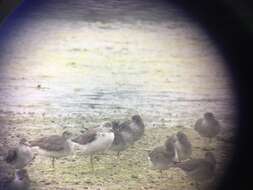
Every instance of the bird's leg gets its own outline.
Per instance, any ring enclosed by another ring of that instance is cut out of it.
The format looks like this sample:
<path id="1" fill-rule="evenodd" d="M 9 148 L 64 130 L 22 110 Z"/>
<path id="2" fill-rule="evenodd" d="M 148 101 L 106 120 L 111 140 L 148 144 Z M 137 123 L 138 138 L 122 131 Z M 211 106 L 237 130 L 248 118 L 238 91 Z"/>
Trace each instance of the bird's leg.
<path id="1" fill-rule="evenodd" d="M 56 167 L 55 166 L 55 157 L 53 157 L 52 160 L 52 168 Z"/>
<path id="2" fill-rule="evenodd" d="M 92 171 L 94 174 L 94 169 L 93 158 L 93 154 L 91 154 L 90 157 L 90 162 Z"/>
<path id="3" fill-rule="evenodd" d="M 197 190 L 200 190 L 200 186 L 198 182 L 196 180 L 195 182 L 195 186 Z"/>
<path id="4" fill-rule="evenodd" d="M 211 150 L 212 150 L 212 139 L 213 138 L 209 137 L 208 142 L 208 149 Z"/>
<path id="5" fill-rule="evenodd" d="M 160 174 L 161 179 L 163 176 L 163 170 L 159 170 Z"/>
<path id="6" fill-rule="evenodd" d="M 204 143 L 206 147 L 208 144 L 208 140 L 205 136 L 204 139 Z"/>
<path id="7" fill-rule="evenodd" d="M 117 159 L 119 159 L 120 155 L 120 151 L 118 151 L 117 154 Z"/>

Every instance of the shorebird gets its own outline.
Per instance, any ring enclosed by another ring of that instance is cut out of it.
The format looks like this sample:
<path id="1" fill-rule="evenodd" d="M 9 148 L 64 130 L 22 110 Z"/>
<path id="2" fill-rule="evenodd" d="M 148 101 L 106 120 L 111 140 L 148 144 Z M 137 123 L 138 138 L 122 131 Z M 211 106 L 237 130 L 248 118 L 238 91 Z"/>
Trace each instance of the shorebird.
<path id="1" fill-rule="evenodd" d="M 112 129 L 114 133 L 114 139 L 112 144 L 110 148 L 110 150 L 117 152 L 117 156 L 119 159 L 120 153 L 120 152 L 125 150 L 127 149 L 129 145 L 128 141 L 132 142 L 133 140 L 133 136 L 132 138 L 130 137 L 127 138 L 126 137 L 127 134 L 124 135 L 124 131 L 121 131 L 119 126 L 119 122 L 113 121 L 112 124 Z M 131 132 L 130 129 L 129 132 Z M 131 140 L 129 139 L 130 138 L 131 138 Z"/>
<path id="2" fill-rule="evenodd" d="M 25 167 L 27 165 L 33 160 L 34 156 L 31 148 L 30 145 L 25 138 L 22 138 L 20 141 L 18 146 L 9 150 L 7 155 L 5 159 L 6 162 L 12 165 L 17 169 L 21 169 Z"/>
<path id="3" fill-rule="evenodd" d="M 94 172 L 93 155 L 100 152 L 104 152 L 109 149 L 113 142 L 114 138 L 114 134 L 110 128 L 107 128 L 100 127 L 96 128 L 93 128 L 89 129 L 85 132 L 82 134 L 71 140 L 71 145 L 72 149 L 76 151 L 80 151 L 80 153 L 86 155 L 90 155 L 90 162 L 92 169 L 93 173 Z"/>
<path id="4" fill-rule="evenodd" d="M 173 137 L 168 137 L 165 143 L 165 146 L 171 148 L 169 147 L 173 146 L 175 156 L 175 160 L 176 162 L 180 162 L 189 158 L 190 158 L 192 151 L 192 147 L 191 143 L 188 139 L 188 138 L 184 133 L 180 131 L 173 135 L 171 136 Z M 172 139 L 173 141 L 172 146 L 171 143 Z"/>
<path id="5" fill-rule="evenodd" d="M 30 181 L 27 171 L 24 169 L 20 169 L 22 170 L 17 170 L 15 173 L 15 177 L 11 182 L 6 185 L 6 190 L 26 190 L 30 189 Z"/>
<path id="6" fill-rule="evenodd" d="M 175 140 L 174 138 L 170 138 L 166 140 L 166 145 L 156 147 L 149 153 L 148 158 L 150 165 L 151 168 L 154 169 L 158 169 L 162 174 L 162 170 L 166 170 L 170 168 L 174 165 L 176 161 L 175 156 L 175 150 L 174 146 Z"/>
<path id="7" fill-rule="evenodd" d="M 152 169 L 165 170 L 170 168 L 174 163 L 174 151 L 170 152 L 167 151 L 165 146 L 159 146 L 155 148 L 149 153 L 148 160 L 150 161 L 150 165 Z"/>
<path id="8" fill-rule="evenodd" d="M 139 116 L 141 115 L 135 115 L 131 117 L 131 121 L 127 121 L 126 123 L 120 124 L 124 126 L 124 125 L 128 125 L 132 132 L 134 142 L 138 140 L 143 136 L 145 128 L 145 126 L 141 117 Z"/>
<path id="9" fill-rule="evenodd" d="M 218 121 L 214 116 L 213 113 L 208 112 L 206 113 L 205 113 L 203 118 L 198 119 L 196 123 L 195 124 L 194 129 L 198 132 L 200 136 L 204 137 L 209 138 L 209 142 L 211 142 L 212 138 L 216 136 L 220 131 L 221 126 L 220 125 Z"/>
<path id="10" fill-rule="evenodd" d="M 175 166 L 183 170 L 190 178 L 194 180 L 196 185 L 197 189 L 199 189 L 199 184 L 203 182 L 211 181 L 214 177 L 215 173 L 216 160 L 212 152 L 206 152 L 205 157 L 204 159 L 193 159 L 180 163 L 176 163 Z"/>
<path id="11" fill-rule="evenodd" d="M 11 165 L 2 160 L 0 162 L 0 189 L 3 190 L 1 189 L 6 189 L 6 186 L 10 183 L 15 179 L 15 168 Z"/>
<path id="12" fill-rule="evenodd" d="M 117 152 L 117 156 L 119 159 L 120 153 L 120 152 L 128 148 L 129 145 L 132 145 L 142 137 L 144 133 L 145 127 L 145 126 L 142 119 L 139 115 L 135 115 L 131 117 L 131 120 L 128 120 L 121 123 L 117 121 L 113 121 L 112 124 L 112 128 L 115 136 L 111 149 L 112 150 Z"/>
<path id="13" fill-rule="evenodd" d="M 71 137 L 71 133 L 64 131 L 62 135 L 53 135 L 45 137 L 43 137 L 33 141 L 31 141 L 31 146 L 33 146 L 35 150 L 38 154 L 52 158 L 52 167 L 54 168 L 55 163 L 55 159 L 69 155 L 71 152 L 70 140 L 69 138 Z"/>

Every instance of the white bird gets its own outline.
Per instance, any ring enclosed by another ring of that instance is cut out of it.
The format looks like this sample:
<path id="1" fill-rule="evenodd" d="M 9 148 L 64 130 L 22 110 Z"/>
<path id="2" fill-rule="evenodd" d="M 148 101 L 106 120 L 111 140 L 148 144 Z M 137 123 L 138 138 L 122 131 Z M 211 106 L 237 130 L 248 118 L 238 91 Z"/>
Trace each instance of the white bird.
<path id="1" fill-rule="evenodd" d="M 97 128 L 92 128 L 87 130 L 87 131 L 73 139 L 72 138 L 70 143 L 73 150 L 79 152 L 84 155 L 90 155 L 90 164 L 91 162 L 92 171 L 94 171 L 93 156 L 94 154 L 104 152 L 108 150 L 111 146 L 113 142 L 114 138 L 114 134 L 110 128 L 107 128 L 99 127 Z"/>

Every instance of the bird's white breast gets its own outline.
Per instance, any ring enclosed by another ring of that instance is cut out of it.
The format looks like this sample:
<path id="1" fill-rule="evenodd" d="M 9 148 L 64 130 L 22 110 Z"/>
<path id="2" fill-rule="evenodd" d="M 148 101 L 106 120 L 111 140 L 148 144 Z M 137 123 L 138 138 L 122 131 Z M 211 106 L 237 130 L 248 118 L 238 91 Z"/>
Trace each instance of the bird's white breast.
<path id="1" fill-rule="evenodd" d="M 91 142 L 84 145 L 79 144 L 72 141 L 71 144 L 73 148 L 75 151 L 79 151 L 83 153 L 84 154 L 91 154 L 97 152 L 103 152 L 110 148 L 113 142 L 114 138 L 114 133 L 110 132 L 102 132 L 97 135 L 96 139 Z"/>

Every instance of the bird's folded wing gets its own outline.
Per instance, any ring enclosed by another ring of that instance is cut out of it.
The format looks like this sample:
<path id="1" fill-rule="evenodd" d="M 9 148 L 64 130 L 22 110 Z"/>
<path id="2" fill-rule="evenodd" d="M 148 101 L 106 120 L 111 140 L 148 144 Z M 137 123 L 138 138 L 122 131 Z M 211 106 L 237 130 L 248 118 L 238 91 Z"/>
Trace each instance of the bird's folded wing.
<path id="1" fill-rule="evenodd" d="M 195 130 L 199 130 L 201 127 L 203 119 L 198 119 L 195 124 L 194 126 Z"/>
<path id="2" fill-rule="evenodd" d="M 86 133 L 82 134 L 79 136 L 71 140 L 74 142 L 79 144 L 84 145 L 91 142 L 95 140 L 97 135 L 95 131 L 89 131 Z"/>
<path id="3" fill-rule="evenodd" d="M 202 160 L 200 159 L 191 159 L 193 160 L 189 160 L 181 163 L 177 163 L 176 166 L 187 172 L 190 172 L 195 170 L 198 169 L 198 168 L 201 164 Z"/>
<path id="4" fill-rule="evenodd" d="M 59 151 L 64 149 L 66 141 L 65 140 L 62 136 L 55 135 L 51 135 L 53 136 L 45 137 L 41 138 L 31 142 L 32 147 L 33 146 L 37 146 L 41 148 L 42 149 L 49 151 Z"/>

